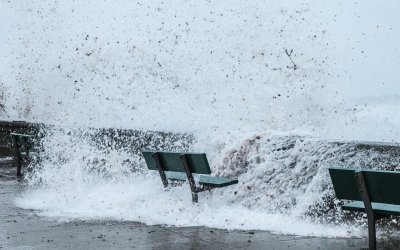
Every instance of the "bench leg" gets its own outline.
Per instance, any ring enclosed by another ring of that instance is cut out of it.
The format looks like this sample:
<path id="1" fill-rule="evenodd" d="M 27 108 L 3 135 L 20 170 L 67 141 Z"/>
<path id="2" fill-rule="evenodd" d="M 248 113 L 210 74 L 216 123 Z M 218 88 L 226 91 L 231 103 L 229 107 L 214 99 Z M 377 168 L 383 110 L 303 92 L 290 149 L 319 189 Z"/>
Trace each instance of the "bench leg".
<path id="1" fill-rule="evenodd" d="M 192 192 L 192 202 L 194 203 L 198 203 L 198 193 L 194 192 Z"/>
<path id="2" fill-rule="evenodd" d="M 166 176 L 162 165 L 160 160 L 158 156 L 158 153 L 153 153 L 152 156 L 156 163 L 157 168 L 159 172 L 159 174 L 161 178 L 164 188 L 167 188 L 168 186 L 168 181 Z"/>
<path id="3" fill-rule="evenodd" d="M 17 166 L 17 175 L 19 178 L 22 174 L 21 173 L 22 164 L 22 161 L 20 153 L 20 148 L 19 150 L 18 146 L 14 146 L 14 156 Z"/>
<path id="4" fill-rule="evenodd" d="M 360 194 L 362 198 L 367 216 L 368 222 L 368 229 L 369 245 L 369 249 L 372 250 L 376 250 L 376 240 L 375 215 L 373 211 L 370 197 L 365 179 L 362 172 L 356 172 L 355 175 L 359 189 Z"/>
<path id="5" fill-rule="evenodd" d="M 18 177 L 22 176 L 21 171 L 22 166 L 22 162 L 20 158 L 18 157 L 16 158 L 17 164 L 17 175 Z"/>
<path id="6" fill-rule="evenodd" d="M 187 158 L 185 154 L 181 154 L 181 160 L 184 166 L 185 170 L 189 183 L 191 190 L 192 197 L 192 201 L 193 203 L 197 203 L 198 201 L 198 197 L 197 188 L 192 174 L 190 170 L 190 166 Z"/>
<path id="7" fill-rule="evenodd" d="M 376 248 L 376 232 L 375 223 L 375 219 L 372 214 L 372 218 L 371 219 L 369 215 L 368 218 L 368 224 L 369 242 L 369 249 L 371 250 L 375 250 Z"/>

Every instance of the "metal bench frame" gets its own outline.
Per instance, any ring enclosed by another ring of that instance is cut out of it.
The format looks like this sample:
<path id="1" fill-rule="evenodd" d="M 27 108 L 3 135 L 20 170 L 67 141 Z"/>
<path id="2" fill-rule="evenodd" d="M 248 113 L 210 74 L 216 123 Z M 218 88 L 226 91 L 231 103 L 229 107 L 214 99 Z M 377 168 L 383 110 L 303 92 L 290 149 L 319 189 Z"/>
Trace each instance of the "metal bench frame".
<path id="1" fill-rule="evenodd" d="M 193 204 L 198 202 L 198 193 L 216 188 L 226 187 L 238 183 L 238 179 L 231 179 L 223 177 L 219 177 L 211 176 L 211 170 L 205 153 L 170 152 L 160 151 L 142 150 L 143 157 L 149 170 L 158 171 L 164 187 L 166 189 L 169 185 L 174 186 L 181 184 L 183 182 L 188 181 L 190 187 Z"/>
<path id="2" fill-rule="evenodd" d="M 193 204 L 198 202 L 198 193 L 204 191 L 210 190 L 214 188 L 215 187 L 207 186 L 201 187 L 197 187 L 192 173 L 190 169 L 191 169 L 186 154 L 180 154 L 180 157 L 182 162 L 185 169 L 185 171 L 191 190 L 192 200 Z M 168 187 L 168 179 L 165 173 L 165 172 L 158 155 L 160 153 L 156 152 L 155 151 L 152 155 L 152 156 L 156 163 L 157 169 L 160 175 L 163 184 L 165 188 Z"/>
<path id="3" fill-rule="evenodd" d="M 10 134 L 11 138 L 12 146 L 14 157 L 16 161 L 17 167 L 17 173 L 16 173 L 18 177 L 22 176 L 21 170 L 22 168 L 22 162 L 30 163 L 31 159 L 30 155 L 32 147 L 32 136 L 23 134 L 12 133 Z M 23 150 L 25 153 L 24 157 L 22 156 Z"/>
<path id="4" fill-rule="evenodd" d="M 358 187 L 363 201 L 365 210 L 367 215 L 368 226 L 369 246 L 370 250 L 375 250 L 376 248 L 376 220 L 387 216 L 380 215 L 378 219 L 378 216 L 374 212 L 372 207 L 371 200 L 368 190 L 366 182 L 363 174 L 362 171 L 358 171 L 354 173 L 357 180 Z"/>

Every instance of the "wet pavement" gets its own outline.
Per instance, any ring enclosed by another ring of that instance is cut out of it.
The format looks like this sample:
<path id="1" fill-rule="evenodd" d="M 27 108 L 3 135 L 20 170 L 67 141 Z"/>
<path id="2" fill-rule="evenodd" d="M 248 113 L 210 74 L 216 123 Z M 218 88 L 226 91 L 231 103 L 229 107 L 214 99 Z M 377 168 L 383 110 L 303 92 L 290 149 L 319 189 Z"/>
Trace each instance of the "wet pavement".
<path id="1" fill-rule="evenodd" d="M 94 220 L 88 221 L 62 222 L 37 216 L 35 211 L 18 208 L 14 204 L 13 200 L 25 187 L 25 183 L 14 176 L 15 169 L 8 162 L 0 161 L 0 249 L 229 249 L 342 249 L 361 249 L 367 246 L 367 238 L 349 238 L 345 239 L 333 238 L 302 237 L 290 235 L 280 235 L 265 231 L 231 231 L 200 227 L 181 228 L 158 225 L 150 226 L 135 222 Z M 377 243 L 384 249 L 397 249 L 400 245 L 399 241 L 391 240 Z"/>

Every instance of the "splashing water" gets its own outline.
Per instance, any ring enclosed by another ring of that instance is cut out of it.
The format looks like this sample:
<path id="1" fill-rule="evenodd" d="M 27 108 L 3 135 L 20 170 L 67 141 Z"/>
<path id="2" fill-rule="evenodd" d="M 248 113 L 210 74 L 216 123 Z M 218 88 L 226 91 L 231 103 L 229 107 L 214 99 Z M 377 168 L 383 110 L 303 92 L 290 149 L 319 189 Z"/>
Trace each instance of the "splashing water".
<path id="1" fill-rule="evenodd" d="M 15 201 L 20 207 L 37 209 L 39 214 L 63 219 L 104 219 L 133 220 L 146 223 L 182 226 L 203 226 L 232 229 L 256 229 L 303 235 L 334 236 L 359 236 L 364 222 L 360 218 L 343 215 L 330 185 L 327 168 L 332 165 L 352 165 L 356 167 L 393 168 L 398 164 L 398 154 L 357 148 L 353 145 L 328 141 L 330 137 L 353 140 L 400 141 L 398 113 L 400 101 L 397 67 L 400 59 L 395 57 L 400 38 L 397 1 L 378 3 L 374 1 L 322 3 L 315 1 L 280 1 L 276 3 L 261 1 L 198 2 L 176 1 L 73 1 L 47 1 L 0 2 L 1 29 L 10 36 L 0 38 L 1 54 L 6 60 L 0 63 L 0 91 L 0 118 L 50 123 L 63 129 L 45 128 L 43 160 L 26 178 L 31 188 Z M 164 191 L 156 174 L 147 172 L 139 152 L 142 147 L 155 149 L 206 152 L 216 175 L 237 177 L 240 184 L 200 194 L 198 205 L 191 204 L 187 185 Z M 136 129 L 134 135 L 101 134 L 87 127 Z M 142 131 L 170 131 L 177 134 L 143 132 Z"/>
<path id="2" fill-rule="evenodd" d="M 112 143 L 122 135 L 109 136 L 102 144 L 97 141 L 98 133 L 83 131 L 56 131 L 43 140 L 48 157 L 26 177 L 31 189 L 16 200 L 17 205 L 24 208 L 37 209 L 40 215 L 54 217 L 60 220 L 83 219 L 105 219 L 132 220 L 150 224 L 162 224 L 178 226 L 203 226 L 228 229 L 270 230 L 276 232 L 302 235 L 350 237 L 362 235 L 364 221 L 359 217 L 344 215 L 340 210 L 341 203 L 335 200 L 327 169 L 330 166 L 377 167 L 398 166 L 400 155 L 396 150 L 361 149 L 352 144 L 325 141 L 307 136 L 268 133 L 254 135 L 240 144 L 237 149 L 218 152 L 220 158 L 211 156 L 212 172 L 217 175 L 238 178 L 239 184 L 225 188 L 201 193 L 198 204 L 191 204 L 190 190 L 187 184 L 164 190 L 157 172 L 146 171 L 142 157 L 138 153 L 137 146 L 144 148 L 187 151 L 189 137 L 181 135 L 180 141 L 166 134 L 147 139 L 141 134 L 132 137 L 132 148 L 122 146 Z"/>
<path id="3" fill-rule="evenodd" d="M 306 131 L 325 138 L 336 138 L 385 141 L 400 141 L 398 116 L 400 96 L 397 68 L 399 61 L 396 52 L 400 37 L 396 1 L 381 3 L 375 1 L 322 3 L 318 1 L 280 1 L 276 3 L 261 1 L 197 2 L 177 1 L 170 3 L 159 1 L 103 1 L 55 2 L 47 1 L 1 2 L 4 21 L 0 25 L 8 35 L 0 40 L 6 60 L 0 64 L 0 86 L 2 94 L 0 111 L 3 118 L 24 120 L 83 127 L 112 127 L 145 130 L 198 133 L 206 130 L 209 135 L 215 130 L 235 134 L 269 130 L 288 131 L 295 130 Z"/>

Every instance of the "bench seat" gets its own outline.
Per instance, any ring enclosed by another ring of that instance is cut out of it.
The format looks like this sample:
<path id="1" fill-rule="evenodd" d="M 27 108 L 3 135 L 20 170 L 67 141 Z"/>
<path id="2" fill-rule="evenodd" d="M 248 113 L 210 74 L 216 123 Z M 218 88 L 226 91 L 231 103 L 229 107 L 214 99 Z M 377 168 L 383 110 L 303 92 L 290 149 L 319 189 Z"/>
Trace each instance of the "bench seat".
<path id="1" fill-rule="evenodd" d="M 200 184 L 205 186 L 218 187 L 225 187 L 233 184 L 237 184 L 238 182 L 238 180 L 234 180 L 222 177 L 204 176 L 200 176 L 199 183 Z"/>
<path id="2" fill-rule="evenodd" d="M 29 157 L 35 158 L 39 158 L 39 153 L 37 152 L 29 152 Z M 21 157 L 26 157 L 26 152 L 22 152 L 20 153 Z"/>
<path id="3" fill-rule="evenodd" d="M 218 177 L 202 175 L 197 175 L 199 182 L 200 185 L 214 187 L 224 187 L 238 183 L 238 180 L 234 180 L 222 177 Z M 176 181 L 186 181 L 188 180 L 186 174 L 187 173 L 177 172 L 165 172 L 166 175 L 169 180 Z M 196 178 L 196 177 L 197 176 L 193 177 Z"/>
<path id="4" fill-rule="evenodd" d="M 374 213 L 382 215 L 393 215 L 400 216 L 400 205 L 396 205 L 381 203 L 379 203 L 371 202 Z M 365 212 L 364 203 L 361 201 L 354 201 L 349 203 L 342 206 L 343 211 L 344 210 L 361 212 Z"/>

